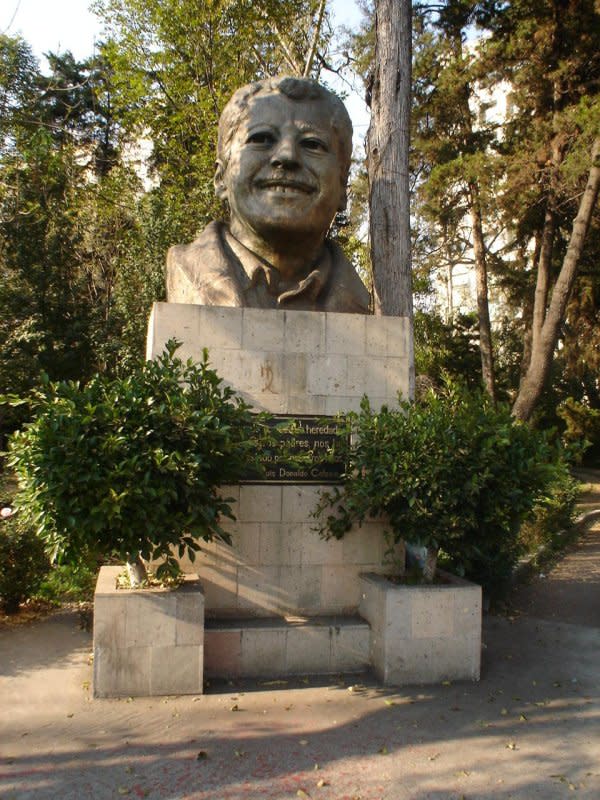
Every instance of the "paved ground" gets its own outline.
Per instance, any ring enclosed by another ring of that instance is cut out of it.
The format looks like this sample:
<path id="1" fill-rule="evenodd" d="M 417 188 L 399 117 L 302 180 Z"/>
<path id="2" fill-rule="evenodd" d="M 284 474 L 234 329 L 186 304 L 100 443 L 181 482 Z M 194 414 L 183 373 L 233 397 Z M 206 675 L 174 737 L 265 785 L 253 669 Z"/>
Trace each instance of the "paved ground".
<path id="1" fill-rule="evenodd" d="M 0 796 L 5 800 L 106 800 L 125 796 L 166 800 L 247 800 L 309 798 L 328 800 L 448 800 L 600 798 L 600 519 L 589 522 L 580 544 L 547 576 L 514 594 L 514 615 L 485 617 L 482 678 L 480 682 L 385 690 L 367 676 L 329 681 L 319 686 L 310 678 L 295 682 L 216 686 L 203 696 L 124 700 L 91 699 L 90 634 L 78 628 L 76 616 L 65 612 L 19 628 L 0 630 Z M 600 507 L 599 485 L 595 485 L 588 507 Z"/>

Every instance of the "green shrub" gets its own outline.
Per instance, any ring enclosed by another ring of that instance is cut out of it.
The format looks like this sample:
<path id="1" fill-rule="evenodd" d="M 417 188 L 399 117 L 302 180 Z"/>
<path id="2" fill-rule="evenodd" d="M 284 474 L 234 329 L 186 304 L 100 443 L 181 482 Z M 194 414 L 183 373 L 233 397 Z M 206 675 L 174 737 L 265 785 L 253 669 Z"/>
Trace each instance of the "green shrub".
<path id="1" fill-rule="evenodd" d="M 524 521 L 519 532 L 519 540 L 525 554 L 535 554 L 538 549 L 542 547 L 552 550 L 562 548 L 564 543 L 561 539 L 557 539 L 557 535 L 567 530 L 573 525 L 576 508 L 576 501 L 580 491 L 580 484 L 571 475 L 566 462 L 558 462 L 556 466 L 554 476 L 544 492 L 538 499 L 530 514 Z"/>
<path id="2" fill-rule="evenodd" d="M 563 435 L 566 443 L 580 450 L 580 459 L 590 466 L 600 466 L 600 409 L 593 408 L 572 398 L 567 398 L 557 409 L 557 414 L 564 422 L 566 427 Z"/>
<path id="3" fill-rule="evenodd" d="M 50 566 L 42 541 L 20 515 L 15 513 L 11 517 L 0 519 L 0 602 L 6 614 L 18 613 L 20 603 L 34 595 L 48 571 Z"/>
<path id="4" fill-rule="evenodd" d="M 514 420 L 506 406 L 494 406 L 485 395 L 449 385 L 439 393 L 429 392 L 413 404 L 404 403 L 400 410 L 373 410 L 365 397 L 359 414 L 350 414 L 348 425 L 351 435 L 343 488 L 328 495 L 317 509 L 317 514 L 326 515 L 327 503 L 333 502 L 335 513 L 329 513 L 321 527 L 322 534 L 340 537 L 355 523 L 361 523 L 370 515 L 384 514 L 388 518 L 393 542 L 401 540 L 439 552 L 444 565 L 481 584 L 492 594 L 499 594 L 522 550 L 518 535 L 521 523 L 551 484 L 561 457 L 546 435 Z"/>
<path id="5" fill-rule="evenodd" d="M 164 559 L 159 574 L 165 575 L 178 570 L 171 548 L 175 547 L 180 557 L 186 552 L 192 561 L 199 546 L 196 539 L 227 538 L 218 522 L 222 516 L 234 518 L 229 499 L 221 497 L 218 487 L 237 482 L 249 467 L 256 467 L 256 438 L 262 423 L 209 366 L 206 350 L 201 364 L 185 363 L 174 355 L 178 345 L 169 341 L 166 350 L 157 360 L 143 363 L 124 378 L 113 379 L 97 376 L 84 386 L 74 382 L 46 383 L 33 395 L 33 419 L 11 438 L 8 462 L 17 472 L 20 488 L 17 501 L 28 522 L 34 526 L 51 552 L 68 562 L 114 556 L 126 561 Z"/>
<path id="6" fill-rule="evenodd" d="M 82 561 L 78 563 L 52 564 L 47 574 L 41 582 L 36 592 L 35 597 L 58 606 L 63 603 L 79 603 L 92 601 L 99 568 L 97 564 Z"/>

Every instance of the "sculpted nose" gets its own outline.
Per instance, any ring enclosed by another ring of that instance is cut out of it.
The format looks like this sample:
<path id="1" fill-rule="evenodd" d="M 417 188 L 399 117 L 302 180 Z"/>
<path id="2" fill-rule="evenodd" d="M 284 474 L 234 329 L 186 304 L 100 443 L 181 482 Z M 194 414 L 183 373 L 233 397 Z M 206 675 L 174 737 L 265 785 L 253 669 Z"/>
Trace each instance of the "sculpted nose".
<path id="1" fill-rule="evenodd" d="M 297 147 L 295 141 L 290 137 L 283 137 L 277 144 L 271 156 L 271 165 L 277 167 L 292 168 L 298 166 L 299 162 Z"/>

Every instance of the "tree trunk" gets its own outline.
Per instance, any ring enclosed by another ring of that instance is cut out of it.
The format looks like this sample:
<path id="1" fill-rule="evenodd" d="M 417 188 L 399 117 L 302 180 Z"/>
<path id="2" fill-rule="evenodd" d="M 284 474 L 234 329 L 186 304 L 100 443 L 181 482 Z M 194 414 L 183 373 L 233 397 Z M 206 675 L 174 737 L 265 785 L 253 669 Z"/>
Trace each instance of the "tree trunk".
<path id="1" fill-rule="evenodd" d="M 412 317 L 411 256 L 409 201 L 409 146 L 411 59 L 411 3 L 407 0 L 375 0 L 375 36 L 376 40 L 375 61 L 371 98 L 371 120 L 367 139 L 370 221 L 370 241 L 376 314 Z"/>
<path id="2" fill-rule="evenodd" d="M 567 251 L 558 277 L 553 290 L 551 300 L 539 336 L 533 340 L 531 357 L 528 369 L 522 381 L 512 411 L 515 417 L 525 421 L 530 418 L 540 397 L 549 374 L 561 324 L 564 319 L 567 303 L 576 277 L 578 264 L 597 198 L 600 185 L 600 138 L 594 142 L 592 153 L 592 164 L 586 185 L 574 223 Z"/>
<path id="3" fill-rule="evenodd" d="M 549 192 L 539 250 L 539 257 L 537 265 L 537 274 L 532 321 L 532 348 L 536 349 L 536 343 L 541 334 L 546 312 L 550 283 L 552 255 L 554 244 L 556 225 L 556 194 L 560 167 L 564 159 L 564 154 L 567 141 L 563 134 L 556 134 L 553 139 L 551 147 L 551 174 Z"/>
<path id="4" fill-rule="evenodd" d="M 475 258 L 477 301 L 481 362 L 483 383 L 487 392 L 494 402 L 496 398 L 494 363 L 489 308 L 487 270 L 481 211 L 478 188 L 476 184 L 471 184 L 469 188 L 469 200 L 473 239 L 473 246 Z"/>
<path id="5" fill-rule="evenodd" d="M 138 588 L 143 585 L 148 578 L 147 571 L 144 563 L 139 555 L 129 557 L 126 563 L 126 567 L 131 587 L 134 588 Z"/>

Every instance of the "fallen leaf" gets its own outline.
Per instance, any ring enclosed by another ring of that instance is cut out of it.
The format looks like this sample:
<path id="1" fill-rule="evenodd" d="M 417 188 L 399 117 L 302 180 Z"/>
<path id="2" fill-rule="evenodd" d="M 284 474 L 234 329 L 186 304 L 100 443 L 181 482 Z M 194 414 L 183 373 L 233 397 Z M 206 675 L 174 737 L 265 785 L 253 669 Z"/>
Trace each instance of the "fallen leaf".
<path id="1" fill-rule="evenodd" d="M 553 774 L 549 776 L 552 777 L 550 778 L 556 779 L 564 783 L 568 782 L 567 781 L 566 777 L 562 774 Z"/>
<path id="2" fill-rule="evenodd" d="M 450 686 L 452 685 L 451 681 L 447 680 L 446 680 L 442 682 L 443 687 L 444 686 Z"/>
<path id="3" fill-rule="evenodd" d="M 504 716 L 508 715 L 508 709 L 504 708 L 500 712 L 502 716 Z"/>
<path id="4" fill-rule="evenodd" d="M 510 742 L 505 745 L 506 749 L 513 750 L 517 750 L 517 746 L 516 743 L 512 742 Z"/>
<path id="5" fill-rule="evenodd" d="M 119 787 L 118 790 L 118 794 L 123 796 L 128 795 L 129 795 L 131 791 L 129 788 L 125 787 Z"/>
<path id="6" fill-rule="evenodd" d="M 434 761 L 438 758 L 440 754 L 438 753 L 434 753 L 436 754 L 431 755 L 428 757 L 428 761 Z"/>
<path id="7" fill-rule="evenodd" d="M 528 719 L 526 715 L 522 713 L 521 713 L 519 717 L 520 721 L 528 721 Z"/>
<path id="8" fill-rule="evenodd" d="M 302 739 L 298 741 L 301 746 L 305 746 L 308 745 L 308 740 L 304 739 Z"/>
<path id="9" fill-rule="evenodd" d="M 68 715 L 67 713 L 67 718 L 73 718 L 74 714 L 73 713 L 69 713 Z"/>
<path id="10" fill-rule="evenodd" d="M 246 752 L 242 750 L 235 750 L 234 752 L 236 757 L 238 758 L 242 758 L 243 757 L 246 755 Z"/>
<path id="11" fill-rule="evenodd" d="M 384 744 L 378 751 L 378 753 L 383 755 L 387 755 L 389 752 L 386 746 Z"/>
<path id="12" fill-rule="evenodd" d="M 234 704 L 230 709 L 232 712 L 236 712 L 239 711 L 239 707 L 238 704 Z"/>
<path id="13" fill-rule="evenodd" d="M 322 788 L 330 785 L 329 782 L 323 779 L 322 779 L 318 781 L 317 786 L 318 788 Z"/>
<path id="14" fill-rule="evenodd" d="M 392 706 L 397 704 L 396 701 L 388 699 L 386 699 L 385 702 L 386 705 L 391 706 Z"/>
<path id="15" fill-rule="evenodd" d="M 310 798 L 310 796 L 308 793 L 301 789 L 300 788 L 297 792 L 297 796 L 301 798 Z"/>
<path id="16" fill-rule="evenodd" d="M 455 772 L 455 776 L 458 777 L 469 777 L 471 774 L 471 772 L 466 770 L 462 770 Z"/>

